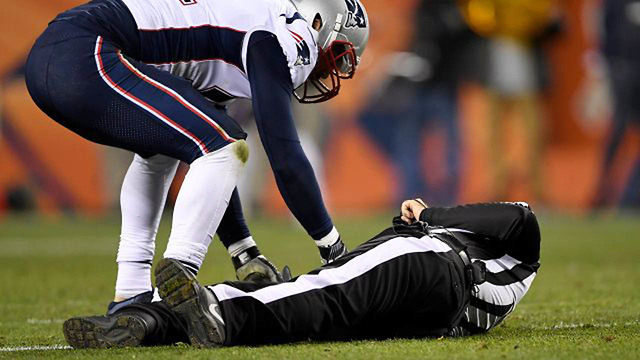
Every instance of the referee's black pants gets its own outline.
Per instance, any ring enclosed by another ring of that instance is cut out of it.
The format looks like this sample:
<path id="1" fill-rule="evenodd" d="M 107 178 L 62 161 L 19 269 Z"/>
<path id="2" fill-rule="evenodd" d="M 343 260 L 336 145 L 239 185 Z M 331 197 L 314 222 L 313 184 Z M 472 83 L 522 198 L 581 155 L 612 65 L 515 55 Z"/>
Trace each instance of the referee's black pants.
<path id="1" fill-rule="evenodd" d="M 462 260 L 446 243 L 436 238 L 400 236 L 388 229 L 337 261 L 284 283 L 276 284 L 260 284 L 249 282 L 226 282 L 208 287 L 218 298 L 225 324 L 226 345 L 248 345 L 290 342 L 305 340 L 347 340 L 368 338 L 419 337 L 442 336 L 457 324 L 468 301 L 469 284 L 465 282 Z M 178 339 L 185 339 L 185 325 L 162 302 L 146 305 L 134 305 L 139 309 L 152 314 L 158 323 L 158 329 L 148 343 L 165 344 Z"/>

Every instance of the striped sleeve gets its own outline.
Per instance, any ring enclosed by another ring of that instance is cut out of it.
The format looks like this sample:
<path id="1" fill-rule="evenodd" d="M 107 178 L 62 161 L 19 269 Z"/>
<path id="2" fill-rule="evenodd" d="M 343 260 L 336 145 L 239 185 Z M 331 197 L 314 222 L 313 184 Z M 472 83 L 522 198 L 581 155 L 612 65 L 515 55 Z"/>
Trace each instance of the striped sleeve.
<path id="1" fill-rule="evenodd" d="M 532 265 L 521 262 L 508 255 L 496 259 L 484 260 L 487 269 L 486 282 L 474 287 L 471 299 L 463 318 L 458 327 L 453 329 L 450 335 L 455 336 L 460 336 L 476 334 L 486 332 L 498 325 L 512 312 L 527 292 L 536 275 L 537 264 Z"/>

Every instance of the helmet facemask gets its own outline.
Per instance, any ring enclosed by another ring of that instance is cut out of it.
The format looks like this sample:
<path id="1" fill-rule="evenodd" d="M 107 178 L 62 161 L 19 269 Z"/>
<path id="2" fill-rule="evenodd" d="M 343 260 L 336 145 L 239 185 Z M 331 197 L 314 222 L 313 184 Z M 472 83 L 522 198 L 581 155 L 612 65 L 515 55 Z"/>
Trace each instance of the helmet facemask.
<path id="1" fill-rule="evenodd" d="M 304 19 L 312 20 L 309 25 L 317 32 L 318 58 L 315 67 L 305 82 L 294 91 L 294 96 L 302 103 L 316 103 L 328 100 L 336 96 L 341 88 L 341 80 L 353 78 L 355 71 L 368 40 L 369 34 L 368 19 L 366 11 L 360 0 L 290 0 Z"/>
<path id="2" fill-rule="evenodd" d="M 319 46 L 318 55 L 318 59 L 315 67 L 307 79 L 299 88 L 294 91 L 294 95 L 300 103 L 317 103 L 326 101 L 336 96 L 339 92 L 341 85 L 341 79 L 353 79 L 358 62 L 354 46 L 351 42 L 340 40 L 335 40 L 323 51 Z"/>

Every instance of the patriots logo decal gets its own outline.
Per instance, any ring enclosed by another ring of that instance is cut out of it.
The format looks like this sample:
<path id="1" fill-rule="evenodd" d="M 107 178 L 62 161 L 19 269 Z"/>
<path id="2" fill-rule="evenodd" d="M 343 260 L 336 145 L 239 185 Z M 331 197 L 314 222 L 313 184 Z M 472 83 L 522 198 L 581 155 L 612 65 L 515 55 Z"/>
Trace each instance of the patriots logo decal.
<path id="1" fill-rule="evenodd" d="M 367 25 L 367 23 L 363 8 L 357 0 L 345 0 L 347 7 L 347 19 L 344 25 L 345 28 L 352 28 L 356 27 L 361 28 L 365 28 Z"/>
<path id="2" fill-rule="evenodd" d="M 297 58 L 293 66 L 300 66 L 309 65 L 311 62 L 310 55 L 311 57 L 311 52 L 309 47 L 305 40 L 298 34 L 290 30 L 292 36 L 296 41 L 297 54 Z"/>

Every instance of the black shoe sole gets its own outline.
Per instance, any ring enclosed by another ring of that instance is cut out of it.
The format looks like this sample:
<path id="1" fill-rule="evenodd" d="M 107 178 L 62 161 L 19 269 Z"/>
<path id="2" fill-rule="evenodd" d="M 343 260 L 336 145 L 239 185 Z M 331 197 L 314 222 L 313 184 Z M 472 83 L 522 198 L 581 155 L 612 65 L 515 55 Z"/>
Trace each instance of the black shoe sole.
<path id="1" fill-rule="evenodd" d="M 91 348 L 133 347 L 141 345 L 146 329 L 144 322 L 140 318 L 124 314 L 109 317 L 103 316 L 82 317 L 67 319 L 63 325 L 63 331 L 66 341 L 75 349 Z"/>
<path id="2" fill-rule="evenodd" d="M 220 334 L 223 330 L 212 317 L 208 315 L 207 300 L 204 288 L 198 283 L 194 275 L 181 264 L 177 261 L 172 259 L 163 259 L 158 264 L 155 271 L 156 284 L 160 296 L 174 312 L 180 314 L 187 320 L 188 334 L 192 345 L 199 347 L 220 347 L 224 341 Z"/>

